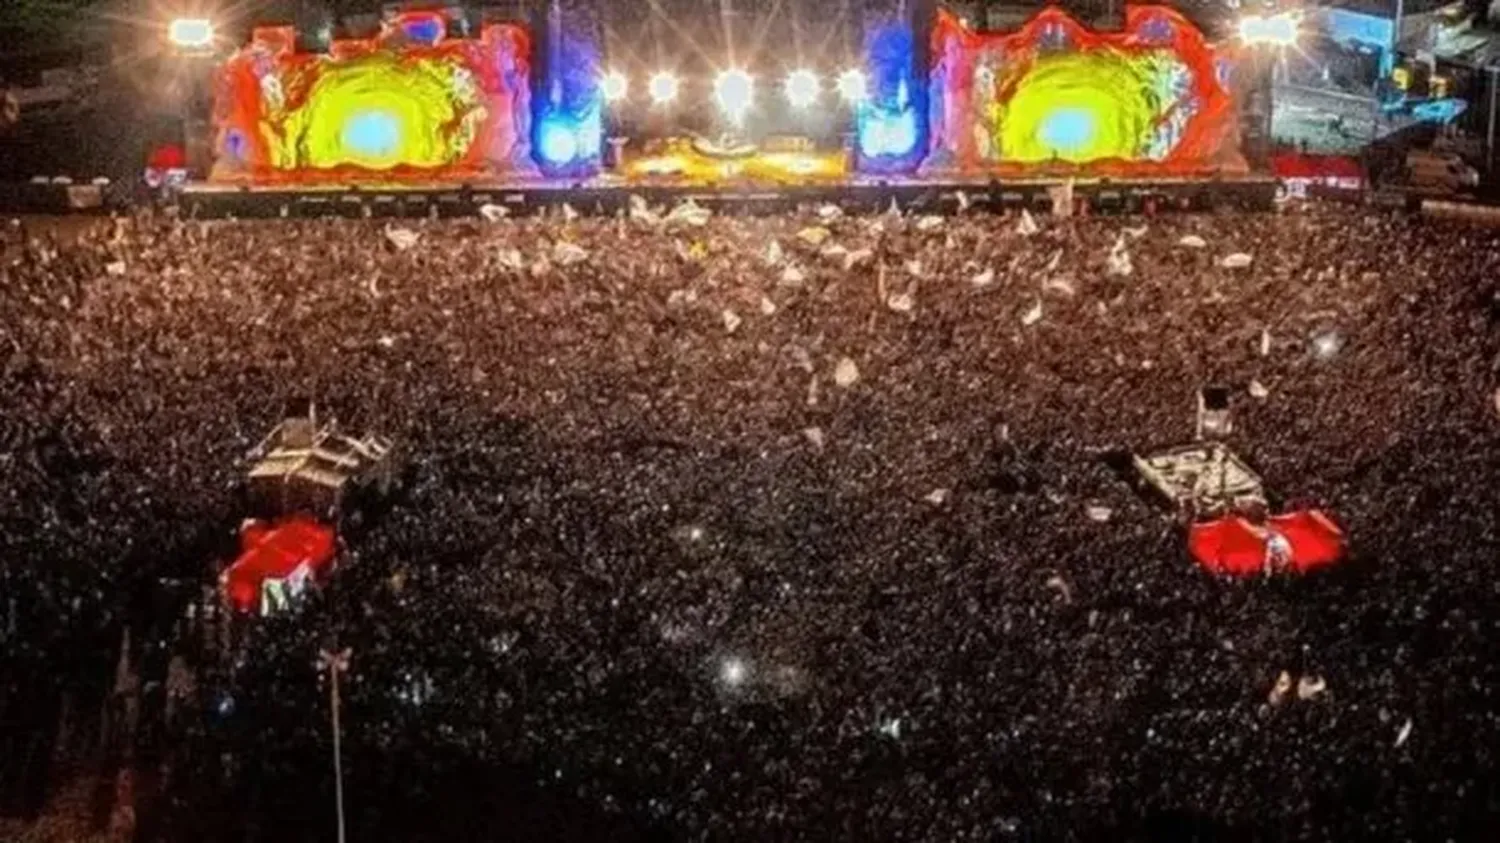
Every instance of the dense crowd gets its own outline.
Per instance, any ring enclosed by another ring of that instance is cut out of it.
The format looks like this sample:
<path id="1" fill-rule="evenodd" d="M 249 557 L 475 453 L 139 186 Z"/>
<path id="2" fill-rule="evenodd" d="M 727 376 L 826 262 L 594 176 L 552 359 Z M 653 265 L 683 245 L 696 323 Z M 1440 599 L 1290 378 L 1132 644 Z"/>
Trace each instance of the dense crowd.
<path id="1" fill-rule="evenodd" d="M 1496 384 L 1500 239 L 1492 232 L 1341 209 L 1148 217 L 849 216 L 811 207 L 796 214 L 745 218 L 642 211 L 620 218 L 206 221 L 146 217 L 104 221 L 72 242 L 20 223 L 7 229 L 0 278 L 0 632 L 6 636 L 0 706 L 42 700 L 38 729 L 59 697 L 110 685 L 124 625 L 157 692 L 183 600 L 211 578 L 239 516 L 245 457 L 296 396 L 311 396 L 346 428 L 396 439 L 411 466 L 398 500 L 348 534 L 342 569 L 298 612 L 249 625 L 235 664 L 201 664 L 189 715 L 158 739 L 166 797 L 149 833 L 170 840 L 327 839 L 334 819 L 328 686 L 314 663 L 321 647 L 351 648 L 341 715 L 350 839 L 835 840 L 1160 839 L 1182 834 L 1309 839 L 1469 839 L 1499 812 L 1495 560 L 1500 557 Z M 1190 440 L 1196 391 L 1211 383 L 1233 387 L 1234 445 L 1283 499 L 1318 502 L 1347 529 L 1352 557 L 1334 573 L 1309 578 L 1222 582 L 1193 567 L 1173 515 L 1127 483 L 1117 456 Z M 1277 692 L 1283 671 L 1306 693 Z"/>

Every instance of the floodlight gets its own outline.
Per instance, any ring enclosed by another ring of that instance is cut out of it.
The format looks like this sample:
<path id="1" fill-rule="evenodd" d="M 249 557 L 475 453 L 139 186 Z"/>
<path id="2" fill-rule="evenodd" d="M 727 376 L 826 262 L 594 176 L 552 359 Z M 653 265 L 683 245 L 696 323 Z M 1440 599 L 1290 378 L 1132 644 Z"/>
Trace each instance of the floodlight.
<path id="1" fill-rule="evenodd" d="M 188 49 L 203 49 L 211 46 L 214 39 L 214 28 L 211 22 L 205 19 L 183 18 L 172 20 L 168 28 L 168 39 L 175 46 Z"/>
<path id="2" fill-rule="evenodd" d="M 628 93 L 628 80 L 625 75 L 617 71 L 610 71 L 601 79 L 601 90 L 606 102 L 616 102 L 624 99 Z"/>
<path id="3" fill-rule="evenodd" d="M 1243 43 L 1251 45 L 1288 46 L 1297 43 L 1298 19 L 1294 14 L 1283 13 L 1269 16 L 1248 15 L 1240 19 L 1238 26 L 1239 37 Z"/>
<path id="4" fill-rule="evenodd" d="M 741 69 L 729 69 L 720 73 L 715 82 L 714 91 L 716 100 L 722 112 L 734 123 L 740 123 L 752 104 L 754 91 L 753 77 Z"/>
<path id="5" fill-rule="evenodd" d="M 809 107 L 815 103 L 820 92 L 820 81 L 816 73 L 805 69 L 801 69 L 791 72 L 787 77 L 784 84 L 785 94 L 790 105 L 800 109 Z"/>
<path id="6" fill-rule="evenodd" d="M 653 75 L 648 82 L 648 91 L 654 103 L 659 104 L 666 104 L 676 99 L 680 85 L 678 78 L 673 73 L 662 71 Z"/>
<path id="7" fill-rule="evenodd" d="M 851 68 L 840 74 L 836 83 L 837 90 L 841 98 L 846 102 L 852 104 L 863 101 L 867 96 L 867 80 L 864 72 L 857 68 Z"/>

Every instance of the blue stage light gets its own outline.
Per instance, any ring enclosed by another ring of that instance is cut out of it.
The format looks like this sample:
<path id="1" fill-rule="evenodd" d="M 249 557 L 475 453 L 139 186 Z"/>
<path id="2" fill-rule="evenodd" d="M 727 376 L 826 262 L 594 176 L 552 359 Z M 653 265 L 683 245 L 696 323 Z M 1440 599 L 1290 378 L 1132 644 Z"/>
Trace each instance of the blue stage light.
<path id="1" fill-rule="evenodd" d="M 865 63 L 868 73 L 856 118 L 856 136 L 860 171 L 885 173 L 908 172 L 919 164 L 926 133 L 926 100 L 924 83 L 919 81 L 914 61 L 915 34 L 908 22 L 897 19 L 871 30 L 865 42 Z M 852 75 L 849 88 L 855 88 Z"/>
<path id="2" fill-rule="evenodd" d="M 579 156 L 579 144 L 575 128 L 560 119 L 552 119 L 543 123 L 539 131 L 540 138 L 539 151 L 545 164 L 561 168 L 571 163 Z"/>
<path id="3" fill-rule="evenodd" d="M 583 30 L 563 26 L 561 36 L 549 40 L 546 77 L 539 80 L 538 95 L 534 100 L 533 156 L 545 175 L 556 178 L 583 178 L 597 173 L 601 163 L 603 143 L 603 114 L 605 106 L 605 77 L 601 75 L 597 44 Z"/>
<path id="4" fill-rule="evenodd" d="M 902 158 L 912 153 L 918 144 L 919 131 L 916 112 L 910 106 L 894 113 L 872 108 L 865 110 L 858 122 L 858 139 L 861 153 L 868 158 Z"/>

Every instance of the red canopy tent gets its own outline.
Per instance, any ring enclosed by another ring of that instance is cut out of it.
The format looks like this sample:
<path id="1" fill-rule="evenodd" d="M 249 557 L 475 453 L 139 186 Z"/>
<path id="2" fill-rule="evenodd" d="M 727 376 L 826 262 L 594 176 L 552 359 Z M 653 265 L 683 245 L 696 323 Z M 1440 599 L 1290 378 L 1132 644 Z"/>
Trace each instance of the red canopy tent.
<path id="1" fill-rule="evenodd" d="M 1201 566 L 1215 573 L 1237 576 L 1256 575 L 1278 565 L 1296 573 L 1303 573 L 1334 564 L 1343 558 L 1345 547 L 1344 533 L 1328 517 L 1318 510 L 1300 510 L 1270 517 L 1265 524 L 1258 526 L 1237 515 L 1193 524 L 1189 536 L 1189 550 Z"/>
<path id="2" fill-rule="evenodd" d="M 147 161 L 147 168 L 162 171 L 187 168 L 187 157 L 184 149 L 180 144 L 168 143 L 152 148 Z"/>
<path id="3" fill-rule="evenodd" d="M 241 529 L 241 553 L 223 576 L 225 595 L 233 607 L 241 611 L 264 613 L 278 607 L 266 605 L 267 593 L 275 594 L 278 601 L 301 592 L 308 579 L 324 580 L 332 568 L 335 557 L 335 535 L 332 527 L 303 515 L 294 515 L 274 523 L 249 521 Z"/>

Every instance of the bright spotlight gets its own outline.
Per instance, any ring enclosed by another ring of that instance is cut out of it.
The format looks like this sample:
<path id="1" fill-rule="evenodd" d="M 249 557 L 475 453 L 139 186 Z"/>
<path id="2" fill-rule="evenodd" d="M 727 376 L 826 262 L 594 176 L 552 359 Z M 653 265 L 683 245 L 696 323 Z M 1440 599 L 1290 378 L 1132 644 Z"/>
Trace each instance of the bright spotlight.
<path id="1" fill-rule="evenodd" d="M 753 77 L 741 69 L 730 69 L 720 73 L 716 80 L 714 90 L 716 100 L 722 112 L 734 123 L 740 123 L 752 105 L 754 89 Z"/>
<path id="2" fill-rule="evenodd" d="M 1238 26 L 1239 37 L 1242 42 L 1249 45 L 1292 46 L 1297 42 L 1298 28 L 1298 18 L 1289 12 L 1270 16 L 1248 15 L 1240 19 Z"/>
<path id="3" fill-rule="evenodd" d="M 648 91 L 653 102 L 659 105 L 669 103 L 676 99 L 680 85 L 678 78 L 674 74 L 664 71 L 653 74 L 648 83 Z"/>
<path id="4" fill-rule="evenodd" d="M 791 72 L 786 79 L 784 85 L 785 94 L 790 105 L 796 108 L 807 108 L 815 103 L 820 93 L 820 82 L 817 75 L 810 70 L 801 69 Z"/>
<path id="5" fill-rule="evenodd" d="M 214 39 L 214 29 L 212 23 L 205 19 L 189 19 L 185 18 L 171 21 L 168 30 L 168 39 L 175 46 L 188 49 L 203 49 L 211 46 Z"/>
<path id="6" fill-rule="evenodd" d="M 867 80 L 863 71 L 856 68 L 851 68 L 840 74 L 837 80 L 836 85 L 840 97 L 846 102 L 851 104 L 863 101 L 867 96 Z"/>
<path id="7" fill-rule="evenodd" d="M 571 127 L 558 120 L 545 120 L 542 125 L 540 133 L 540 152 L 546 163 L 559 167 L 572 163 L 578 156 L 579 152 L 578 138 Z"/>
<path id="8" fill-rule="evenodd" d="M 616 102 L 624 99 L 628 93 L 628 80 L 625 75 L 617 71 L 611 71 L 604 76 L 601 81 L 601 90 L 606 102 Z"/>
<path id="9" fill-rule="evenodd" d="M 860 119 L 857 126 L 857 139 L 861 153 L 868 157 L 900 158 L 909 154 L 916 148 L 920 137 L 914 109 L 909 107 L 895 112 L 873 110 Z"/>

